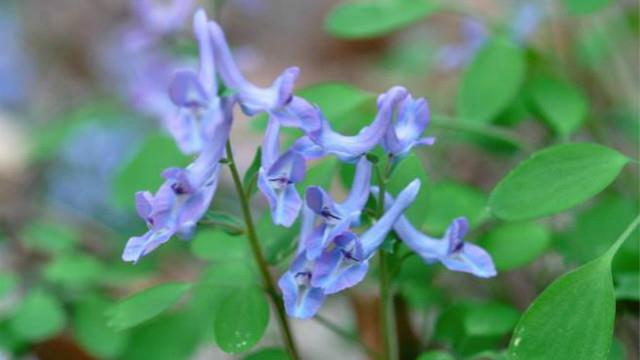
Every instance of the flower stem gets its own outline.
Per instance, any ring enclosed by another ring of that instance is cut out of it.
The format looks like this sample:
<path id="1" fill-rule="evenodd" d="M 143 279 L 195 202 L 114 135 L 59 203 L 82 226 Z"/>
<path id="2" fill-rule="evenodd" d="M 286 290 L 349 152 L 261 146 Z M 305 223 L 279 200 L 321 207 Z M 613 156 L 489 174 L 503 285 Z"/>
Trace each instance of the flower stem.
<path id="1" fill-rule="evenodd" d="M 393 293 L 391 290 L 391 279 L 388 265 L 389 261 L 388 257 L 394 254 L 387 254 L 384 249 L 379 252 L 380 276 L 380 318 L 381 324 L 383 353 L 386 360 L 398 360 L 398 345 L 397 343 L 395 314 L 393 302 Z M 377 214 L 379 219 L 384 214 L 386 187 L 387 178 L 390 171 L 390 164 L 392 159 L 387 159 L 385 167 L 382 172 L 377 164 L 375 167 L 378 179 L 379 193 Z"/>
<path id="2" fill-rule="evenodd" d="M 249 201 L 243 188 L 242 181 L 234 160 L 230 139 L 226 144 L 226 149 L 228 164 L 236 190 L 240 198 L 240 202 L 246 226 L 247 234 L 255 260 L 258 265 L 266 289 L 275 307 L 283 341 L 289 355 L 292 360 L 300 360 L 296 347 L 288 322 L 285 311 L 283 302 L 276 289 L 275 283 L 270 274 L 267 263 L 262 252 L 255 228 L 249 205 Z"/>

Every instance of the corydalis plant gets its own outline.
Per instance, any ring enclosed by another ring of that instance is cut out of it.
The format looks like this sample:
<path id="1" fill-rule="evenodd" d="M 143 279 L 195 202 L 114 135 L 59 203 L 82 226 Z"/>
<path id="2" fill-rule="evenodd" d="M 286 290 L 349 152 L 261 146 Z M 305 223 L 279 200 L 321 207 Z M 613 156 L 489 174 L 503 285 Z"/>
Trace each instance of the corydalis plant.
<path id="1" fill-rule="evenodd" d="M 269 119 L 263 142 L 257 186 L 267 200 L 274 225 L 291 227 L 303 211 L 302 224 L 297 251 L 289 268 L 277 282 L 283 294 L 285 311 L 292 317 L 309 318 L 316 314 L 326 297 L 354 286 L 364 279 L 368 271 L 369 263 L 391 231 L 395 231 L 404 242 L 427 262 L 439 261 L 452 270 L 468 272 L 485 278 L 496 274 L 489 254 L 478 247 L 463 241 L 467 222 L 462 218 L 454 220 L 443 240 L 437 240 L 420 233 L 404 218 L 403 213 L 415 200 L 421 185 L 419 180 L 413 180 L 393 199 L 390 195 L 380 196 L 372 181 L 372 169 L 377 166 L 368 154 L 381 145 L 391 167 L 418 146 L 434 144 L 434 138 L 421 136 L 429 122 L 428 104 L 423 98 L 414 99 L 405 88 L 397 86 L 378 96 L 378 112 L 370 124 L 351 137 L 336 132 L 317 106 L 293 94 L 293 89 L 299 70 L 294 67 L 285 70 L 266 88 L 256 86 L 244 78 L 234 61 L 222 30 L 215 22 L 208 21 L 203 9 L 195 13 L 193 29 L 199 46 L 199 70 L 177 70 L 168 93 L 177 110 L 168 127 L 183 153 L 195 155 L 194 163 L 183 169 L 173 168 L 163 171 L 165 182 L 155 194 L 141 192 L 136 195 L 137 212 L 147 223 L 149 231 L 142 236 L 130 238 L 122 259 L 135 262 L 175 235 L 189 239 L 194 232 L 197 223 L 210 206 L 216 190 L 219 174 L 227 158 L 237 187 L 239 182 L 231 151 L 229 136 L 233 120 L 233 108 L 236 104 L 249 116 L 265 113 Z M 345 201 L 335 201 L 325 189 L 314 185 L 305 189 L 303 200 L 295 187 L 304 179 L 308 161 L 333 155 L 343 162 L 356 164 L 356 172 L 351 189 Z M 384 203 L 369 229 L 360 229 L 361 217 L 372 191 Z M 297 128 L 304 134 L 287 149 L 280 149 L 280 132 L 283 127 Z M 248 204 L 249 192 L 240 185 L 238 191 L 244 205 Z M 261 269 L 268 288 L 274 285 L 267 270 Z M 244 209 L 248 230 L 253 228 L 250 211 Z M 265 265 L 258 250 L 254 254 L 259 264 Z M 219 88 L 229 89 L 221 96 Z M 249 231 L 249 237 L 256 237 L 255 231 Z M 379 185 L 385 182 L 386 178 L 379 178 Z"/>

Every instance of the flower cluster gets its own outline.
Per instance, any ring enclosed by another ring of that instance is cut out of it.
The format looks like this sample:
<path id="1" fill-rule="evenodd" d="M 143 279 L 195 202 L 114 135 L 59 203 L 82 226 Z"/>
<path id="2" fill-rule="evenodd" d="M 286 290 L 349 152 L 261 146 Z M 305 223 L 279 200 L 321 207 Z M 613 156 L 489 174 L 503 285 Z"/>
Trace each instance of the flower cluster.
<path id="1" fill-rule="evenodd" d="M 351 287 L 363 280 L 367 272 L 369 260 L 380 247 L 389 232 L 395 231 L 406 244 L 428 262 L 439 261 L 452 270 L 467 272 L 483 277 L 493 276 L 495 271 L 491 258 L 481 249 L 462 240 L 467 228 L 466 219 L 454 220 L 443 240 L 433 239 L 419 232 L 404 218 L 403 213 L 414 201 L 420 188 L 420 180 L 414 180 L 394 198 L 386 193 L 386 208 L 372 226 L 362 233 L 356 233 L 368 198 L 379 190 L 371 186 L 372 163 L 366 155 L 380 145 L 390 161 L 395 162 L 403 158 L 416 146 L 434 144 L 434 138 L 422 136 L 430 117 L 427 103 L 423 98 L 415 99 L 403 87 L 393 87 L 378 97 L 378 111 L 371 124 L 352 137 L 335 132 L 318 107 L 292 94 L 299 69 L 287 68 L 265 89 L 247 81 L 236 66 L 221 28 L 214 22 L 209 21 L 202 9 L 194 15 L 194 31 L 200 50 L 199 71 L 183 70 L 176 72 L 169 90 L 170 100 L 179 108 L 167 127 L 182 151 L 196 156 L 194 162 L 185 169 L 171 168 L 163 172 L 165 182 L 155 194 L 141 192 L 136 195 L 137 212 L 147 223 L 149 230 L 144 236 L 130 238 L 123 255 L 125 261 L 136 261 L 175 235 L 187 238 L 192 235 L 197 223 L 209 207 L 215 192 L 221 165 L 233 120 L 232 109 L 237 103 L 246 115 L 266 113 L 269 119 L 263 142 L 261 164 L 258 174 L 258 187 L 268 202 L 274 224 L 290 228 L 302 212 L 302 223 L 298 249 L 292 264 L 279 281 L 287 313 L 292 317 L 309 318 L 315 314 L 327 296 Z M 307 187 L 302 199 L 295 186 L 304 179 L 308 161 L 332 154 L 343 162 L 356 164 L 356 172 L 351 190 L 344 201 L 338 203 L 321 187 Z M 281 150 L 279 144 L 281 127 L 295 127 L 304 133 L 289 149 Z M 217 78 L 222 80 L 227 95 L 221 95 Z"/>

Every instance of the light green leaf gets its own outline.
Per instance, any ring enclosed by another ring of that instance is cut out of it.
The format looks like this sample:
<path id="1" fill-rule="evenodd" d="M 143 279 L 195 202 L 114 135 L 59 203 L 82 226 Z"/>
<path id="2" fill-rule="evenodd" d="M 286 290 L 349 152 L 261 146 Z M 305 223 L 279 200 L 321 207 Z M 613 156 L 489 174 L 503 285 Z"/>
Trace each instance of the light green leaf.
<path id="1" fill-rule="evenodd" d="M 92 257 L 86 255 L 76 254 L 67 254 L 59 257 L 55 259 L 44 268 L 44 277 L 50 282 L 73 288 L 80 288 L 95 284 L 100 278 L 102 274 L 103 268 L 102 264 Z"/>
<path id="2" fill-rule="evenodd" d="M 242 236 L 233 236 L 219 230 L 199 229 L 191 243 L 191 252 L 198 257 L 205 260 L 215 261 L 219 261 L 241 260 L 246 259 L 250 256 L 250 251 L 246 237 Z"/>
<path id="3" fill-rule="evenodd" d="M 486 208 L 487 196 L 480 190 L 465 184 L 459 183 L 452 181 L 446 180 L 431 185 L 427 190 L 428 201 L 426 209 L 426 219 L 424 227 L 432 235 L 443 235 L 453 219 L 464 215 L 469 220 L 471 227 L 475 227 L 479 225 L 487 219 L 488 213 Z"/>
<path id="4" fill-rule="evenodd" d="M 74 248 L 79 239 L 79 237 L 75 229 L 66 224 L 49 220 L 40 219 L 31 223 L 22 231 L 22 237 L 24 242 L 27 247 L 50 254 L 60 254 L 68 251 Z"/>
<path id="5" fill-rule="evenodd" d="M 455 357 L 449 353 L 442 351 L 430 351 L 428 352 L 423 353 L 415 360 L 455 360 Z"/>
<path id="6" fill-rule="evenodd" d="M 258 351 L 244 358 L 244 360 L 289 360 L 290 358 L 286 351 L 284 349 L 276 348 L 267 348 Z"/>
<path id="7" fill-rule="evenodd" d="M 475 57 L 473 61 L 464 73 L 457 99 L 457 112 L 459 117 L 468 121 L 485 123 L 493 120 L 503 110 L 507 107 L 517 94 L 525 75 L 525 60 L 522 50 L 508 39 L 499 37 L 488 41 Z"/>
<path id="8" fill-rule="evenodd" d="M 434 12 L 438 6 L 437 2 L 432 0 L 372 0 L 368 1 L 350 1 L 342 3 L 333 8 L 325 20 L 325 30 L 334 36 L 341 38 L 369 38 L 383 35 L 403 28 L 421 19 Z"/>
<path id="9" fill-rule="evenodd" d="M 421 180 L 421 187 L 414 203 L 404 213 L 415 227 L 420 228 L 424 222 L 427 215 L 424 210 L 429 198 L 429 190 L 428 177 L 420 159 L 414 154 L 410 154 L 396 165 L 392 173 L 391 178 L 387 185 L 387 189 L 391 194 L 395 196 L 405 188 L 409 183 L 415 179 Z"/>
<path id="10" fill-rule="evenodd" d="M 551 236 L 548 230 L 542 225 L 532 222 L 520 222 L 514 223 L 504 224 L 493 229 L 481 238 L 478 244 L 490 253 L 496 266 L 499 271 L 511 270 L 528 264 L 543 254 L 550 244 L 551 240 Z"/>
<path id="11" fill-rule="evenodd" d="M 191 284 L 183 283 L 166 283 L 154 287 L 148 288 L 142 291 L 132 295 L 121 301 L 108 310 L 107 314 L 109 318 L 108 325 L 112 328 L 118 331 L 133 327 L 153 318 L 157 316 L 171 307 L 179 301 L 191 288 Z"/>
<path id="12" fill-rule="evenodd" d="M 51 337 L 64 329 L 65 325 L 65 315 L 62 306 L 56 298 L 40 290 L 35 290 L 26 296 L 26 297 L 18 307 L 14 315 L 9 321 L 9 325 L 12 332 L 19 337 L 31 342 L 38 342 Z"/>
<path id="13" fill-rule="evenodd" d="M 557 213 L 579 204 L 600 192 L 614 180 L 628 161 L 626 157 L 616 151 L 598 144 L 584 143 L 572 143 L 559 145 L 544 149 L 534 154 L 511 171 L 494 189 L 489 200 L 489 205 L 493 214 L 500 218 L 507 220 L 523 220 Z"/>
<path id="14" fill-rule="evenodd" d="M 0 300 L 12 294 L 16 289 L 18 285 L 19 281 L 18 276 L 12 273 L 6 272 L 2 272 L 4 273 L 0 273 Z"/>
<path id="15" fill-rule="evenodd" d="M 499 303 L 490 303 L 486 304 L 480 304 L 469 308 L 466 312 L 463 320 L 465 332 L 468 336 L 501 336 L 510 333 L 518 321 L 520 315 L 518 311 L 511 306 Z"/>
<path id="16" fill-rule="evenodd" d="M 259 288 L 251 287 L 235 291 L 221 304 L 216 315 L 214 324 L 216 340 L 221 349 L 228 353 L 239 353 L 250 349 L 261 339 L 267 327 L 269 320 L 269 306 L 266 297 Z"/>
<path id="17" fill-rule="evenodd" d="M 579 15 L 588 14 L 599 10 L 603 8 L 609 4 L 611 0 L 563 0 L 565 6 L 571 14 L 575 15 Z"/>
<path id="18" fill-rule="evenodd" d="M 581 91 L 570 83 L 549 77 L 539 77 L 530 84 L 528 90 L 531 103 L 537 111 L 550 126 L 559 134 L 563 136 L 567 136 L 572 134 L 579 129 L 586 117 L 588 108 L 588 104 L 587 100 Z"/>
<path id="19" fill-rule="evenodd" d="M 84 299 L 74 307 L 74 311 L 72 324 L 74 337 L 80 345 L 94 357 L 103 359 L 107 358 L 112 359 L 118 358 L 125 348 L 129 334 L 125 332 L 117 332 L 107 326 L 105 312 L 110 305 L 109 301 L 98 296 L 91 296 Z"/>
<path id="20" fill-rule="evenodd" d="M 156 134 L 148 137 L 135 156 L 120 169 L 114 181 L 114 191 L 115 201 L 117 205 L 133 209 L 134 205 L 134 196 L 137 191 L 142 191 L 146 190 L 155 192 L 164 180 L 161 176 L 162 171 L 171 167 L 183 167 L 187 165 L 190 159 L 182 154 L 178 149 L 174 141 L 165 135 Z"/>
<path id="21" fill-rule="evenodd" d="M 615 301 L 610 268 L 610 257 L 601 257 L 575 270 L 564 275 L 552 283 L 530 306 L 519 322 L 513 335 L 509 348 L 510 359 L 561 359 L 590 360 L 607 359 L 612 338 L 615 309 Z"/>
<path id="22" fill-rule="evenodd" d="M 640 274 L 636 272 L 634 273 L 630 273 L 618 274 L 615 278 L 615 284 L 616 282 L 615 291 L 616 299 L 623 300 L 640 301 Z"/>

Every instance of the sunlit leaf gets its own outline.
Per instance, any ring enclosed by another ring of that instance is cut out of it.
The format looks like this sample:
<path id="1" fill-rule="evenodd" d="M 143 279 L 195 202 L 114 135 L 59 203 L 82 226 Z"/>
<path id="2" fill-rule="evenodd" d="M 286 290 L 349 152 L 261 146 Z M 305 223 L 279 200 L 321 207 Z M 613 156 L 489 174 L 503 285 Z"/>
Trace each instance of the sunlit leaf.
<path id="1" fill-rule="evenodd" d="M 350 1 L 339 4 L 328 14 L 325 23 L 326 30 L 334 36 L 342 38 L 369 38 L 383 35 L 407 26 L 427 16 L 437 9 L 437 2 L 432 0 L 371 0 L 369 1 Z"/>
<path id="2" fill-rule="evenodd" d="M 543 254 L 551 242 L 551 235 L 545 227 L 539 224 L 532 222 L 520 222 L 501 225 L 491 230 L 480 239 L 479 244 L 481 246 L 490 253 L 496 266 L 499 271 L 511 270 L 528 264 Z"/>
<path id="3" fill-rule="evenodd" d="M 216 340 L 221 349 L 228 353 L 239 353 L 250 349 L 261 339 L 267 327 L 269 320 L 269 306 L 265 294 L 258 288 L 250 287 L 235 291 L 221 304 L 216 315 L 214 324 Z"/>
<path id="4" fill-rule="evenodd" d="M 191 284 L 183 283 L 166 283 L 164 284 L 149 288 L 132 295 L 121 301 L 108 310 L 107 314 L 109 318 L 108 325 L 112 328 L 118 331 L 133 327 L 157 316 L 171 307 L 179 301 L 191 288 Z"/>
<path id="5" fill-rule="evenodd" d="M 487 42 L 477 54 L 463 76 L 457 100 L 457 116 L 467 121 L 486 123 L 491 121 L 503 110 L 507 107 L 517 94 L 525 74 L 525 60 L 522 50 L 506 38 L 498 37 Z"/>
<path id="6" fill-rule="evenodd" d="M 572 143 L 559 145 L 541 150 L 520 164 L 503 179 L 499 183 L 490 195 L 489 204 L 492 213 L 498 217 L 507 220 L 523 220 L 557 213 L 577 205 L 600 192 L 614 180 L 628 161 L 626 157 L 616 151 L 598 144 L 584 143 Z"/>

